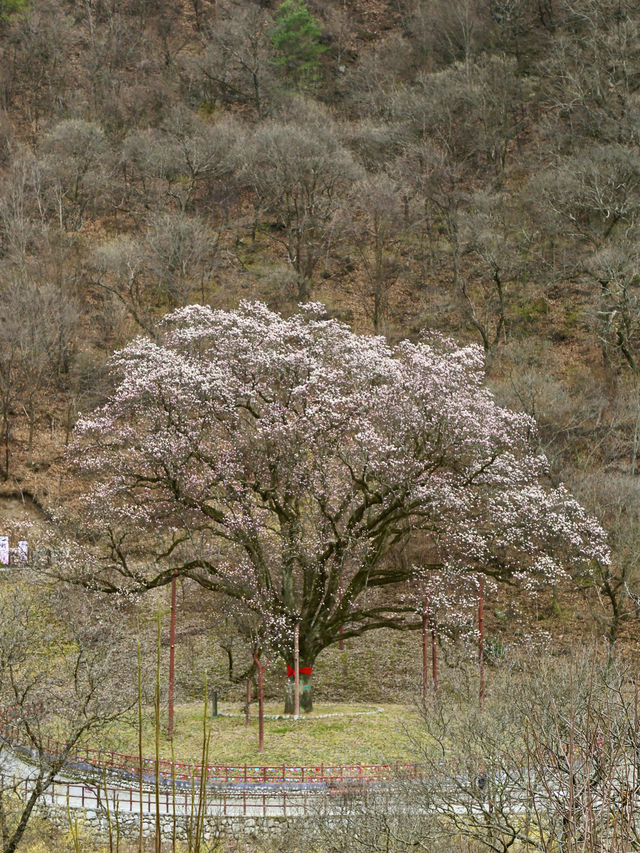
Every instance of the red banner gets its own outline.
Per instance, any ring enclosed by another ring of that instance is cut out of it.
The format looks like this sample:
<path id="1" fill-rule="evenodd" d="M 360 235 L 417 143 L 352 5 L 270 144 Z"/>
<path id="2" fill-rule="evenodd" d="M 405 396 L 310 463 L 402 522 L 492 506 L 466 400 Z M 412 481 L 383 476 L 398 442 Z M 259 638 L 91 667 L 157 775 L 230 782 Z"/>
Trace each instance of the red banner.
<path id="1" fill-rule="evenodd" d="M 299 674 L 303 675 L 307 675 L 312 676 L 312 666 L 306 667 L 300 667 Z M 294 669 L 287 665 L 287 677 L 294 677 L 295 673 Z"/>

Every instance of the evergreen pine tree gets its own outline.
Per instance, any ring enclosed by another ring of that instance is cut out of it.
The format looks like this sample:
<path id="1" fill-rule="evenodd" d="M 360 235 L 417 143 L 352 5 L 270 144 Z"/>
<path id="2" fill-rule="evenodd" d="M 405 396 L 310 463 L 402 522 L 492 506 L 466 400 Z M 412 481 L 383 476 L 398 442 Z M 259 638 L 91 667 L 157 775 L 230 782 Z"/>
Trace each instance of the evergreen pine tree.
<path id="1" fill-rule="evenodd" d="M 319 59 L 325 48 L 320 42 L 320 29 L 316 20 L 307 7 L 305 0 L 284 0 L 275 17 L 275 26 L 271 36 L 274 47 L 279 55 L 275 63 L 283 68 L 299 85 L 311 82 L 316 79 L 320 63 Z"/>

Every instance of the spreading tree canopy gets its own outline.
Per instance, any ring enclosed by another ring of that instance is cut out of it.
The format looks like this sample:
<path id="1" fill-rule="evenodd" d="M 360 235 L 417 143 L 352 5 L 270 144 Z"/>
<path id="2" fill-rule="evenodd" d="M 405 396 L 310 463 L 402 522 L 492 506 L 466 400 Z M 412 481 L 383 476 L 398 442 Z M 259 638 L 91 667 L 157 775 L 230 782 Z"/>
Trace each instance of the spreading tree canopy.
<path id="1" fill-rule="evenodd" d="M 319 652 L 336 641 L 379 627 L 406 627 L 415 608 L 407 591 L 428 572 L 481 573 L 522 585 L 557 578 L 569 560 L 574 570 L 587 571 L 594 560 L 609 560 L 603 530 L 564 489 L 549 485 L 546 459 L 536 451 L 535 426 L 529 416 L 500 407 L 484 383 L 483 351 L 439 337 L 391 346 L 382 338 L 354 334 L 345 324 L 325 317 L 323 306 L 308 304 L 287 320 L 258 303 L 242 303 L 237 310 L 225 311 L 194 305 L 173 312 L 161 323 L 155 338 L 139 337 L 114 356 L 111 364 L 119 381 L 103 409 L 79 421 L 74 451 L 76 463 L 89 478 L 83 522 L 106 544 L 102 560 L 86 579 L 107 590 L 151 588 L 168 582 L 174 571 L 237 601 L 254 613 L 268 641 L 293 666 L 293 627 L 300 622 L 300 667 L 311 667 Z M 423 555 L 418 569 L 407 553 Z"/>

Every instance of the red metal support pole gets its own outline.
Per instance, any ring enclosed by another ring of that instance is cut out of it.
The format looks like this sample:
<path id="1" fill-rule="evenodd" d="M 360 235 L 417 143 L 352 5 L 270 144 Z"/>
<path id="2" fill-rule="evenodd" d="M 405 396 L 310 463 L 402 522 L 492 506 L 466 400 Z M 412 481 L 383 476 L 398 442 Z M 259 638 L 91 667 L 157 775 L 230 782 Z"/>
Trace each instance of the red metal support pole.
<path id="1" fill-rule="evenodd" d="M 438 675 L 437 652 L 437 636 L 435 622 L 432 615 L 430 620 L 431 626 L 431 640 L 432 662 L 432 677 L 434 694 L 438 692 Z"/>
<path id="2" fill-rule="evenodd" d="M 258 721 L 259 725 L 259 753 L 264 752 L 264 699 L 263 676 L 264 672 L 269 664 L 270 660 L 267 660 L 263 667 L 258 656 L 254 654 L 254 660 L 256 664 L 258 675 L 258 713 L 259 717 Z"/>
<path id="3" fill-rule="evenodd" d="M 478 573 L 478 657 L 479 663 L 480 685 L 479 691 L 480 707 L 481 711 L 484 711 L 485 705 L 485 684 L 484 661 L 484 644 L 483 621 L 483 577 L 481 573 Z"/>
<path id="4" fill-rule="evenodd" d="M 298 718 L 300 714 L 300 670 L 299 663 L 299 631 L 300 625 L 298 620 L 296 620 L 294 631 L 294 718 Z"/>
<path id="5" fill-rule="evenodd" d="M 176 593 L 177 579 L 175 571 L 171 581 L 171 606 L 170 629 L 169 677 L 168 700 L 168 739 L 172 741 L 174 728 L 174 695 L 175 673 L 175 633 L 176 611 Z"/>
<path id="6" fill-rule="evenodd" d="M 425 607 L 422 618 L 422 700 L 424 704 L 427 698 L 428 686 L 428 597 L 425 603 Z"/>
<path id="7" fill-rule="evenodd" d="M 343 626 L 341 625 L 339 629 L 339 633 L 340 637 L 339 642 L 339 649 L 342 650 L 344 649 L 344 641 L 342 636 L 343 634 Z M 341 604 L 343 597 L 343 585 L 342 576 L 341 574 L 339 584 L 339 601 Z"/>

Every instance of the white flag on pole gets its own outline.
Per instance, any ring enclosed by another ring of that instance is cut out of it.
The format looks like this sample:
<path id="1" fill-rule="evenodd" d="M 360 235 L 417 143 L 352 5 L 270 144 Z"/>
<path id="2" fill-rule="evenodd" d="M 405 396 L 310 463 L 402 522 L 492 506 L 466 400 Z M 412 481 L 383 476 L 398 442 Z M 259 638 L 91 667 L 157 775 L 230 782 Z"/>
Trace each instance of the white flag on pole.
<path id="1" fill-rule="evenodd" d="M 9 565 L 9 536 L 0 536 L 0 564 L 5 565 Z"/>

